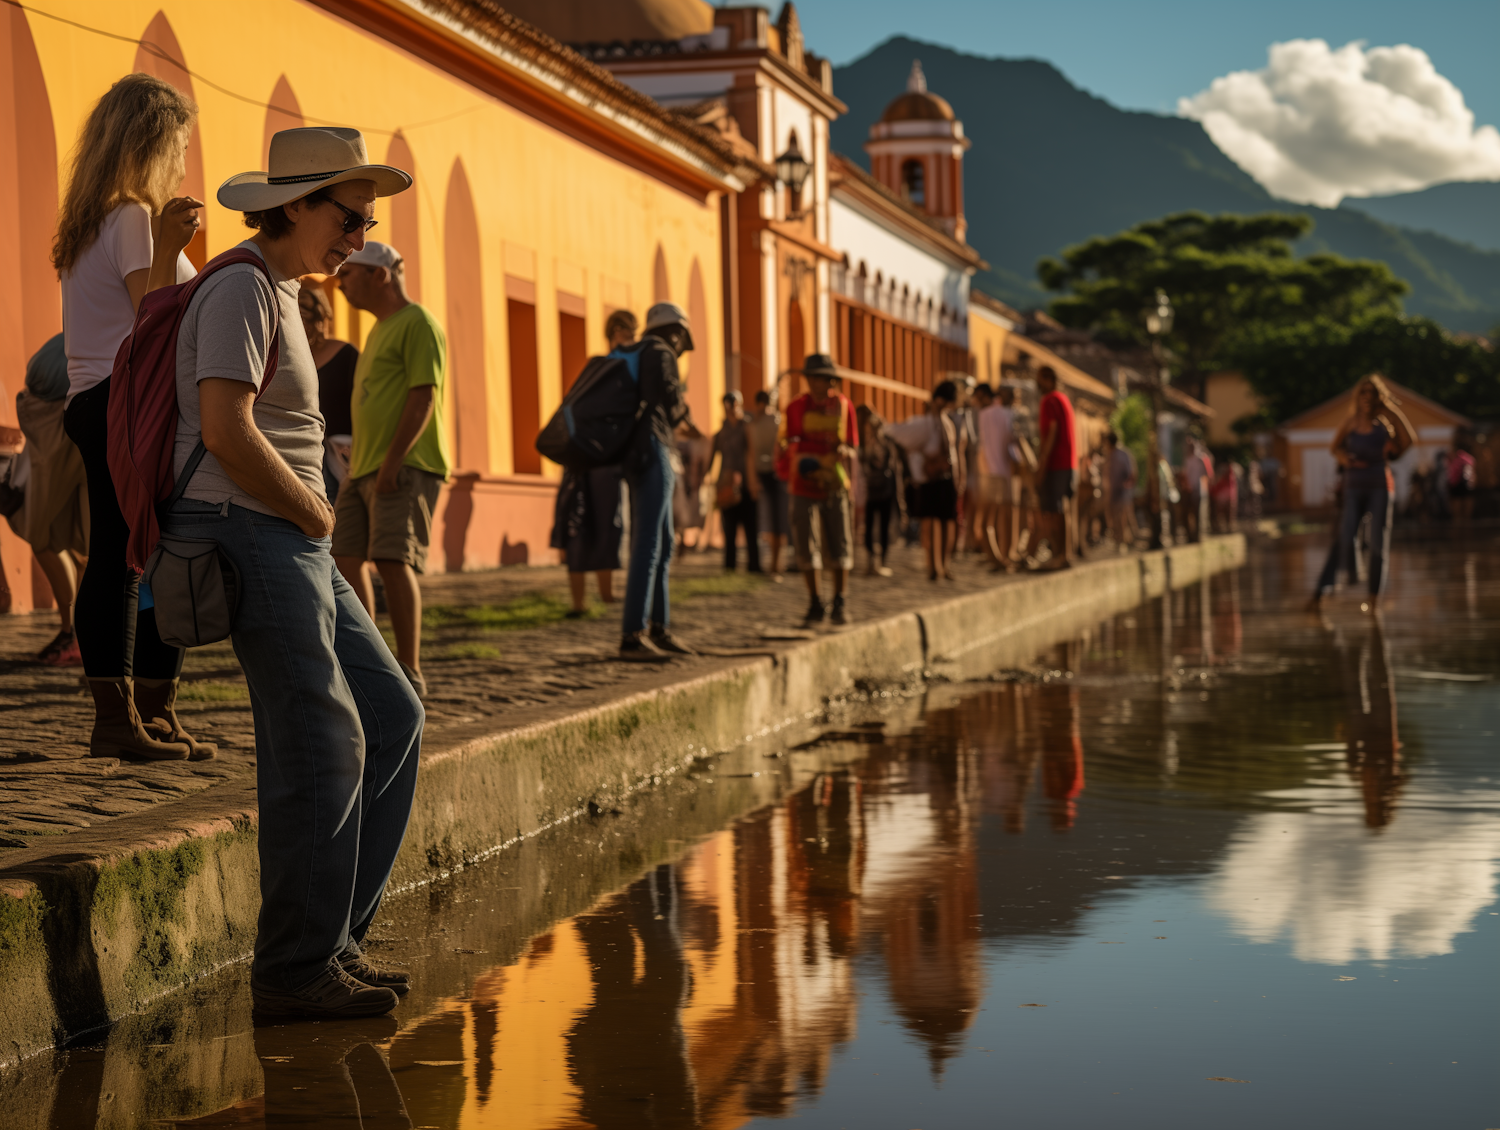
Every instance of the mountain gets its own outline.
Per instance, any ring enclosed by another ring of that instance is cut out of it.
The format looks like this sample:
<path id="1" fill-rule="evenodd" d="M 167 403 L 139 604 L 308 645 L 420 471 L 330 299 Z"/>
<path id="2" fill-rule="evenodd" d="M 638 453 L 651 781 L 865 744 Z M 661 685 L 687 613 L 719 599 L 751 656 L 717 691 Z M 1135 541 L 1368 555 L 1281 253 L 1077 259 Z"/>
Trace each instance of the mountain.
<path id="1" fill-rule="evenodd" d="M 1417 192 L 1376 197 L 1346 198 L 1340 208 L 1360 211 L 1386 222 L 1422 231 L 1430 231 L 1484 250 L 1500 251 L 1500 182 L 1452 182 L 1435 185 Z"/>
<path id="2" fill-rule="evenodd" d="M 930 89 L 950 101 L 974 145 L 965 157 L 965 193 L 969 240 L 993 266 L 976 284 L 1015 306 L 1035 307 L 1052 297 L 1035 283 L 1035 261 L 1069 245 L 1177 211 L 1253 213 L 1270 210 L 1304 212 L 1317 224 L 1298 251 L 1330 250 L 1349 257 L 1382 259 L 1414 288 L 1405 303 L 1409 312 L 1429 315 L 1455 330 L 1487 331 L 1500 317 L 1500 251 L 1480 250 L 1433 231 L 1414 230 L 1354 208 L 1325 209 L 1276 200 L 1218 149 L 1198 123 L 1185 119 L 1121 109 L 1072 85 L 1054 66 L 1040 60 L 984 58 L 897 36 L 834 73 L 834 93 L 850 107 L 832 126 L 832 147 L 869 166 L 862 149 L 869 127 L 904 87 L 913 59 L 921 59 Z"/>

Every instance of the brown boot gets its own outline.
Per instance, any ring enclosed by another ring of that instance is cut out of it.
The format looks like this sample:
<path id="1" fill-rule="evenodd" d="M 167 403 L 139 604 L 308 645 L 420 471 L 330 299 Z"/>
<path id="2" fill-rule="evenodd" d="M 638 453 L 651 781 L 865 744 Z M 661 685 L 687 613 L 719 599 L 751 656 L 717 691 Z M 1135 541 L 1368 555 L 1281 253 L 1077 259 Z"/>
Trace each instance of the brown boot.
<path id="1" fill-rule="evenodd" d="M 186 760 L 190 752 L 187 743 L 159 740 L 146 730 L 132 700 L 130 677 L 115 678 L 89 678 L 88 683 L 96 704 L 96 716 L 89 744 L 91 756 L 106 757 L 118 756 L 149 760 Z"/>
<path id="2" fill-rule="evenodd" d="M 150 733 L 167 741 L 186 744 L 189 748 L 189 761 L 203 761 L 213 759 L 217 753 L 217 744 L 197 741 L 185 731 L 175 712 L 175 703 L 179 680 L 135 678 L 134 683 L 134 701 L 138 714 Z"/>

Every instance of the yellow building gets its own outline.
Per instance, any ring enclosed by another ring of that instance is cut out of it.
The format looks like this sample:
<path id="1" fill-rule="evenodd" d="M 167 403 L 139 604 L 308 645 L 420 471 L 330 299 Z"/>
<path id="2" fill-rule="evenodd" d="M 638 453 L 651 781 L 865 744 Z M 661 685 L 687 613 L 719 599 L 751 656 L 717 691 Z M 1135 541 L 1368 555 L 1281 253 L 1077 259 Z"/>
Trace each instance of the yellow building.
<path id="1" fill-rule="evenodd" d="M 123 74 L 144 69 L 188 91 L 202 108 L 183 189 L 208 201 L 204 236 L 188 253 L 199 262 L 248 236 L 239 216 L 214 202 L 214 188 L 233 173 L 263 168 L 271 134 L 297 125 L 342 124 L 363 129 L 373 157 L 413 171 L 415 190 L 377 204 L 378 235 L 406 256 L 411 291 L 444 324 L 450 344 L 448 426 L 457 465 L 433 535 L 448 570 L 554 558 L 546 548 L 557 468 L 543 465 L 531 442 L 588 355 L 602 351 L 607 313 L 671 298 L 689 311 L 697 346 L 684 365 L 698 425 L 716 427 L 725 369 L 721 201 L 761 175 L 717 133 L 658 105 L 487 0 L 258 0 L 253 6 L 182 0 L 35 0 L 0 10 L 0 207 L 0 427 L 11 425 L 26 357 L 61 328 L 58 286 L 47 257 L 67 158 L 91 105 Z M 0 546 L 19 612 L 30 607 L 29 552 L 6 531 Z M 371 323 L 336 300 L 339 333 L 360 344 Z"/>
<path id="2" fill-rule="evenodd" d="M 969 295 L 968 314 L 969 371 L 981 382 L 998 389 L 1003 382 L 1007 340 L 1009 336 L 1023 329 L 1022 317 L 1015 311 L 981 291 L 971 290 Z"/>

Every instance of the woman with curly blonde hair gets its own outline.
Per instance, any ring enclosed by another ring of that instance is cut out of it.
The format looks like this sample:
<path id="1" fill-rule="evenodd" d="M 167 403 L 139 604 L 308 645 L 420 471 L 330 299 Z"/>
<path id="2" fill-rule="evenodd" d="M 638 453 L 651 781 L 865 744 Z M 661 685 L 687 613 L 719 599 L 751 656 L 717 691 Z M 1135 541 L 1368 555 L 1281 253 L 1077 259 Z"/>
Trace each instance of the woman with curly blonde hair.
<path id="1" fill-rule="evenodd" d="M 1354 388 L 1350 413 L 1338 430 L 1330 448 L 1342 471 L 1342 510 L 1337 532 L 1337 560 L 1352 583 L 1356 580 L 1355 541 L 1361 521 L 1368 513 L 1370 521 L 1367 578 L 1371 609 L 1375 607 L 1384 589 L 1394 491 L 1389 462 L 1399 458 L 1414 442 L 1416 433 L 1386 382 L 1377 374 L 1364 377 Z M 1335 572 L 1326 566 L 1313 600 L 1319 600 L 1334 583 Z"/>
<path id="2" fill-rule="evenodd" d="M 82 454 L 87 479 L 90 516 L 90 562 L 80 585 L 75 608 L 75 632 L 97 711 L 89 749 L 94 756 L 124 756 L 156 760 L 207 759 L 216 753 L 214 745 L 196 742 L 184 732 L 173 709 L 184 650 L 164 644 L 157 631 L 154 608 L 138 611 L 138 580 L 126 563 L 127 524 L 120 510 L 107 459 L 107 413 L 111 370 L 119 346 L 130 333 L 142 298 L 150 291 L 192 279 L 195 270 L 182 252 L 198 228 L 201 200 L 173 196 L 186 172 L 185 154 L 198 107 L 168 83 L 139 72 L 120 79 L 94 106 L 78 139 L 54 245 L 53 261 L 61 280 L 69 387 L 63 426 Z"/>

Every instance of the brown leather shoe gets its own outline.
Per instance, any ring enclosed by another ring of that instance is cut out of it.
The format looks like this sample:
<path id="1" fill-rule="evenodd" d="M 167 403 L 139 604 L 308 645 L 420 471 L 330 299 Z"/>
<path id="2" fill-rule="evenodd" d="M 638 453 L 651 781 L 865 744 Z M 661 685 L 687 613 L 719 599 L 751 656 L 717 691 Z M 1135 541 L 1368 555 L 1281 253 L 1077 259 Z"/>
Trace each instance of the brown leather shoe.
<path id="1" fill-rule="evenodd" d="M 257 1017 L 302 1017 L 314 1019 L 333 1019 L 384 1015 L 394 1009 L 398 1002 L 397 994 L 388 988 L 371 986 L 354 979 L 340 967 L 337 961 L 330 961 L 324 972 L 307 984 L 295 990 L 281 990 L 265 985 L 252 974 L 251 983 L 253 1010 Z"/>
<path id="2" fill-rule="evenodd" d="M 203 761 L 213 759 L 217 753 L 217 744 L 197 741 L 183 729 L 175 710 L 179 679 L 134 678 L 134 703 L 142 722 L 153 735 L 165 741 L 186 744 L 189 748 L 189 761 Z"/>
<path id="3" fill-rule="evenodd" d="M 372 964 L 361 953 L 346 953 L 338 958 L 338 964 L 347 974 L 365 985 L 389 989 L 399 996 L 405 996 L 410 991 L 410 975 L 405 972 L 378 968 Z"/>
<path id="4" fill-rule="evenodd" d="M 150 760 L 186 760 L 190 754 L 190 747 L 184 742 L 164 740 L 146 729 L 133 701 L 129 677 L 115 678 L 88 678 L 88 684 L 95 700 L 96 716 L 89 743 L 90 755 L 98 757 L 121 757 Z"/>

